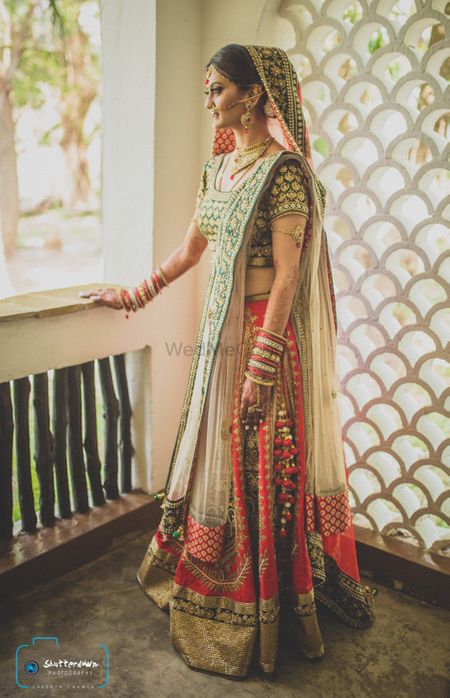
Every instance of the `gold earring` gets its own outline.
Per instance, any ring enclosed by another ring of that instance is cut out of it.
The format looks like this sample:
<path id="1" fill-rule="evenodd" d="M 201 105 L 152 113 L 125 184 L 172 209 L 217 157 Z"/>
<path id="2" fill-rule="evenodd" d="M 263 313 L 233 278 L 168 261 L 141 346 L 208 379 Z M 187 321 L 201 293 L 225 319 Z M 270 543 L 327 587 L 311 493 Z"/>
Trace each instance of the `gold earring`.
<path id="1" fill-rule="evenodd" d="M 248 133 L 248 127 L 254 123 L 254 119 L 251 113 L 252 108 L 252 104 L 247 102 L 246 107 L 246 112 L 244 112 L 241 116 L 240 120 L 245 129 L 245 133 Z"/>

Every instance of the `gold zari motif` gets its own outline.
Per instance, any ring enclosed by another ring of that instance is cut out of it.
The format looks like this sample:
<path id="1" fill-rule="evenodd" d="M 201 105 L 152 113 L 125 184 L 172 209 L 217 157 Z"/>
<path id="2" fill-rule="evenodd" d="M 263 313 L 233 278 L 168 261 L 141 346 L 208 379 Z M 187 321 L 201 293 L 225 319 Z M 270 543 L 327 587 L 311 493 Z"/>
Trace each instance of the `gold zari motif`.
<path id="1" fill-rule="evenodd" d="M 299 213 L 309 217 L 310 213 L 310 197 L 306 178 L 298 161 L 288 160 L 277 167 L 270 186 L 261 198 L 254 222 L 247 267 L 273 267 L 272 238 L 272 222 L 281 216 L 291 213 Z M 232 196 L 241 188 L 239 184 L 229 191 L 221 191 L 216 188 L 216 179 L 222 164 L 222 158 L 220 155 L 211 158 L 206 162 L 198 191 L 195 218 L 201 232 L 208 240 L 211 251 L 215 252 L 221 220 Z"/>

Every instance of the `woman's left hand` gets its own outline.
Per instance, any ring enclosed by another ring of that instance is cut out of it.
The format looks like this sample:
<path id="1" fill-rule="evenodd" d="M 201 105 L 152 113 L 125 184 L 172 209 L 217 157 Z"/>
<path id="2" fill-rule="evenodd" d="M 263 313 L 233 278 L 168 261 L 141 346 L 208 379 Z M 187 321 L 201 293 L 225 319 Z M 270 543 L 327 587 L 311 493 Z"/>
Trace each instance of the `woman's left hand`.
<path id="1" fill-rule="evenodd" d="M 257 384 L 252 380 L 247 377 L 243 385 L 241 403 L 241 410 L 240 412 L 242 421 L 247 425 L 252 426 L 257 426 L 261 420 L 266 419 L 268 404 L 271 396 L 272 386 L 258 385 L 260 397 L 260 403 L 261 409 L 253 412 L 248 409 L 257 403 Z"/>

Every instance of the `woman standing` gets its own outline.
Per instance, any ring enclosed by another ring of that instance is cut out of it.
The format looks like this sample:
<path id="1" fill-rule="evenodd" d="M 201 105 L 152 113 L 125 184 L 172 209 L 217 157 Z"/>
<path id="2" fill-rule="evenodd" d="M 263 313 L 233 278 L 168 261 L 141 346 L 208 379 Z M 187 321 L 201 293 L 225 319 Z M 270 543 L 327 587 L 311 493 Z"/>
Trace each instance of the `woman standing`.
<path id="1" fill-rule="evenodd" d="M 199 331 L 165 490 L 161 495 L 163 516 L 136 575 L 147 596 L 169 613 L 172 642 L 190 667 L 233 677 L 246 677 L 253 654 L 261 671 L 272 673 L 275 669 L 280 617 L 288 623 L 299 651 L 310 659 L 324 655 L 324 645 L 316 616 L 316 601 L 323 603 L 351 626 L 362 628 L 373 623 L 373 590 L 360 583 L 348 495 L 347 476 L 337 404 L 339 385 L 336 369 L 336 309 L 326 235 L 323 226 L 326 191 L 314 172 L 297 74 L 286 53 L 278 48 L 229 44 L 218 51 L 206 65 L 205 106 L 211 113 L 214 130 L 213 151 L 203 170 L 195 211 L 182 249 L 168 257 L 157 271 L 135 289 L 117 294 L 112 288 L 90 296 L 107 305 L 137 310 L 197 262 L 208 245 L 211 252 L 211 266 Z"/>

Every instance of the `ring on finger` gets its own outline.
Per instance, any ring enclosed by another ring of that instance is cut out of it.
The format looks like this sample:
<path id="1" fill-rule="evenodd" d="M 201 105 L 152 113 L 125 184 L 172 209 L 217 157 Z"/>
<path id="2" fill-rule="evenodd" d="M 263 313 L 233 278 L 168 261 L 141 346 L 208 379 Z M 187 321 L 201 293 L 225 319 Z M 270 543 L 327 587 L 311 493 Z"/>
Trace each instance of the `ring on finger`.
<path id="1" fill-rule="evenodd" d="M 256 403 L 256 404 L 249 406 L 248 411 L 248 413 L 253 414 L 261 411 L 261 407 L 260 405 Z"/>

